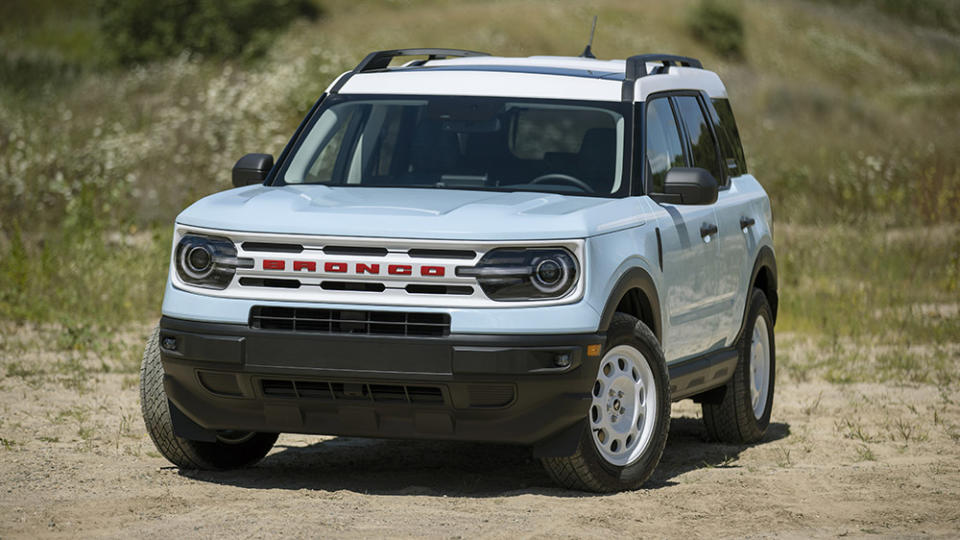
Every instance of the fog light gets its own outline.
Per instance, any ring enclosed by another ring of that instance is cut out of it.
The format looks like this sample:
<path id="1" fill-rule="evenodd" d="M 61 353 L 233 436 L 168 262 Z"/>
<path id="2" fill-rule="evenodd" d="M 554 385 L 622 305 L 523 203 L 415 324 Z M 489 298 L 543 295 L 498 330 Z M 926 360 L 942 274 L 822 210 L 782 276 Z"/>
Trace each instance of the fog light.
<path id="1" fill-rule="evenodd" d="M 570 354 L 558 354 L 555 358 L 554 362 L 557 367 L 565 368 L 570 366 Z"/>
<path id="2" fill-rule="evenodd" d="M 161 341 L 161 345 L 163 349 L 170 350 L 177 350 L 177 341 L 175 337 L 167 337 L 163 337 Z"/>

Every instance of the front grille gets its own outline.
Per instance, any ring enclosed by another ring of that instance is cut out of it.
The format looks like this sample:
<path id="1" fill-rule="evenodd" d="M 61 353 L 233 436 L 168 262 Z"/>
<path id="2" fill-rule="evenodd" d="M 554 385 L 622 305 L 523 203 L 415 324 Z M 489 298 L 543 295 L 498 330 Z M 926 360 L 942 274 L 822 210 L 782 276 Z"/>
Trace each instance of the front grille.
<path id="1" fill-rule="evenodd" d="M 172 276 L 178 288 L 215 297 L 241 299 L 258 304 L 280 304 L 316 307 L 339 306 L 349 309 L 361 309 L 421 311 L 449 311 L 453 309 L 502 308 L 504 302 L 490 298 L 482 288 L 476 276 L 458 274 L 457 267 L 474 267 L 492 250 L 549 247 L 562 247 L 569 250 L 583 263 L 583 239 L 530 241 L 458 240 L 412 238 L 336 236 L 197 230 L 183 227 L 183 233 L 212 234 L 229 238 L 234 243 L 238 258 L 252 260 L 254 264 L 238 268 L 234 277 L 224 289 L 201 289 Z M 264 323 L 264 327 L 301 331 L 309 327 L 312 331 L 356 333 L 370 331 L 371 327 L 359 328 L 352 324 L 345 329 L 324 321 L 338 317 L 325 314 L 301 326 L 297 321 Z M 580 299 L 585 289 L 582 272 L 574 294 L 559 298 L 532 298 L 522 304 L 527 307 L 572 303 Z M 446 330 L 415 324 L 399 321 L 400 328 L 386 332 L 393 335 L 445 335 Z M 370 323 L 397 323 L 391 319 L 382 321 L 375 319 Z M 295 314 L 279 318 L 299 318 Z"/>
<path id="2" fill-rule="evenodd" d="M 345 246 L 328 246 L 323 248 L 323 252 L 328 255 L 368 256 L 383 257 L 388 254 L 388 249 L 381 247 L 367 247 Z"/>
<path id="3" fill-rule="evenodd" d="M 300 288 L 301 284 L 299 280 L 289 279 L 259 278 L 243 277 L 239 279 L 240 286 L 251 287 L 261 287 L 284 288 L 296 289 Z"/>
<path id="4" fill-rule="evenodd" d="M 309 400 L 342 401 L 364 401 L 378 403 L 438 404 L 444 404 L 443 391 L 438 387 L 391 384 L 378 384 L 265 379 L 260 384 L 264 397 L 291 398 Z"/>
<path id="5" fill-rule="evenodd" d="M 320 287 L 325 290 L 340 291 L 380 292 L 383 292 L 386 288 L 384 284 L 372 282 L 344 281 L 322 281 Z"/>
<path id="6" fill-rule="evenodd" d="M 292 253 L 299 253 L 303 252 L 304 248 L 302 245 L 298 244 L 276 243 L 264 242 L 243 242 L 241 245 L 245 251 L 256 252 L 269 252 Z"/>
<path id="7" fill-rule="evenodd" d="M 354 334 L 439 337 L 450 335 L 450 316 L 444 313 L 397 312 L 280 307 L 271 306 L 256 306 L 251 309 L 249 326 L 256 329 L 337 334 Z"/>
<path id="8" fill-rule="evenodd" d="M 476 257 L 476 252 L 471 250 L 436 249 L 415 249 L 408 249 L 408 256 L 415 258 L 437 258 L 460 259 L 471 260 Z"/>
<path id="9" fill-rule="evenodd" d="M 406 292 L 410 294 L 432 294 L 461 295 L 468 295 L 473 294 L 474 288 L 469 286 L 435 285 L 411 284 L 405 287 Z"/>

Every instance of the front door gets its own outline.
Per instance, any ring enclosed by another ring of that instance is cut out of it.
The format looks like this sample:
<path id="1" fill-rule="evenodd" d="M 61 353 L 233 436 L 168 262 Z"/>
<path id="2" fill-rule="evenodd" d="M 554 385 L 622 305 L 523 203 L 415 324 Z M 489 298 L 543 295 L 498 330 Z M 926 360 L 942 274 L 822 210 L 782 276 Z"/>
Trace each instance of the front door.
<path id="1" fill-rule="evenodd" d="M 714 205 L 683 205 L 660 203 L 664 213 L 657 222 L 661 237 L 664 293 L 660 303 L 665 303 L 667 319 L 663 327 L 663 349 L 668 362 L 699 354 L 715 346 L 718 329 L 716 266 L 718 247 L 716 234 L 709 231 L 717 222 Z M 674 166 L 688 166 L 688 153 L 682 140 L 671 98 L 663 96 L 646 101 L 646 165 L 650 192 L 662 192 L 667 171 Z"/>

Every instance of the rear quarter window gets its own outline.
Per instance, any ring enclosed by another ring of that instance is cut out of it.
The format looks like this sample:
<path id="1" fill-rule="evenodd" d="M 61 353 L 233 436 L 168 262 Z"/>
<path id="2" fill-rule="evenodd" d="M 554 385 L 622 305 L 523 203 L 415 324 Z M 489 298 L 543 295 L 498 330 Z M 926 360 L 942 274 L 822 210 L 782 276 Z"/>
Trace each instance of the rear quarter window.
<path id="1" fill-rule="evenodd" d="M 728 99 L 720 98 L 711 99 L 713 106 L 710 111 L 715 130 L 718 134 L 725 164 L 730 176 L 737 176 L 748 173 L 740 137 L 731 106 Z"/>

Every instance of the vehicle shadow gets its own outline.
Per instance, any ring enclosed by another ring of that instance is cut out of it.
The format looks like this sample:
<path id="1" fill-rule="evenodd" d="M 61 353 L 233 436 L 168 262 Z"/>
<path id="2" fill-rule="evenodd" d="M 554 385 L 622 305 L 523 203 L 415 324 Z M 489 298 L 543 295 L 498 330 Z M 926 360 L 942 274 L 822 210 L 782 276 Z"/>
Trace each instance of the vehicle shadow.
<path id="1" fill-rule="evenodd" d="M 446 441 L 415 441 L 368 439 L 337 437 L 306 446 L 285 446 L 281 444 L 255 468 L 230 471 L 178 471 L 182 476 L 200 481 L 254 489 L 324 490 L 329 491 L 346 490 L 361 493 L 385 495 L 422 495 L 472 497 L 492 497 L 513 496 L 530 493 L 562 497 L 579 497 L 592 495 L 556 487 L 538 462 L 525 447 Z M 736 458 L 749 446 L 727 445 L 705 442 L 705 432 L 699 418 L 672 418 L 670 436 L 659 466 L 645 487 L 656 489 L 676 484 L 673 478 L 692 470 L 710 467 L 737 467 Z M 772 423 L 761 445 L 790 436 L 789 424 Z"/>

